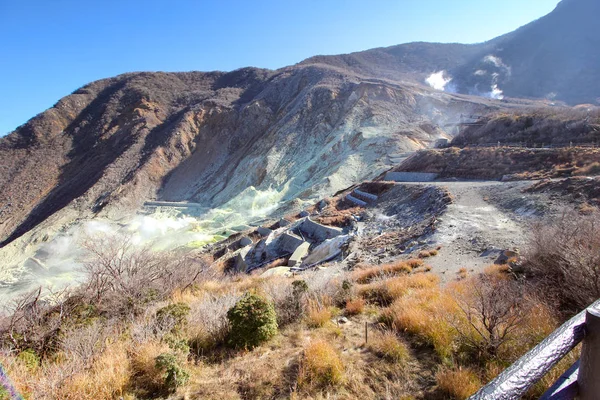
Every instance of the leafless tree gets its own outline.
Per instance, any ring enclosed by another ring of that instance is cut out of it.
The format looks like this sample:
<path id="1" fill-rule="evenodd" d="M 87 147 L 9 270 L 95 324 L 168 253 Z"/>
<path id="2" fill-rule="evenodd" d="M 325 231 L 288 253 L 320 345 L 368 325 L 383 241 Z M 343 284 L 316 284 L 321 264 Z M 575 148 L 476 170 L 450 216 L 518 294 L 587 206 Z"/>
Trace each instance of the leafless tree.
<path id="1" fill-rule="evenodd" d="M 551 220 L 539 223 L 533 228 L 533 234 L 526 257 L 526 268 L 534 276 L 541 287 L 541 292 L 555 297 L 569 311 L 581 310 L 600 297 L 600 213 L 596 212 L 586 215 L 582 215 L 574 211 L 567 211 Z"/>
<path id="2" fill-rule="evenodd" d="M 56 292 L 49 290 L 45 292 L 41 288 L 18 297 L 12 301 L 7 310 L 9 316 L 4 318 L 0 328 L 4 339 L 16 350 L 22 350 L 28 348 L 32 348 L 42 355 L 55 350 L 58 344 L 58 334 L 63 325 L 66 318 L 72 311 L 72 306 L 68 301 L 70 292 L 67 288 Z"/>
<path id="3" fill-rule="evenodd" d="M 511 339 L 511 335 L 520 328 L 532 302 L 526 297 L 524 284 L 513 279 L 506 279 L 484 274 L 466 280 L 464 290 L 455 296 L 456 302 L 462 313 L 467 325 L 452 321 L 453 325 L 457 330 L 464 344 L 476 350 L 482 359 L 488 359 L 496 356 L 500 347 Z"/>
<path id="4" fill-rule="evenodd" d="M 148 302 L 161 299 L 173 292 L 176 288 L 185 289 L 204 277 L 208 270 L 208 264 L 201 259 L 194 258 L 180 255 L 174 252 L 165 252 L 153 251 L 150 246 L 143 246 L 135 245 L 129 236 L 116 235 L 88 240 L 83 244 L 87 254 L 83 265 L 87 276 L 85 291 L 90 297 L 93 303 L 100 305 L 103 309 L 121 313 L 138 312 Z"/>

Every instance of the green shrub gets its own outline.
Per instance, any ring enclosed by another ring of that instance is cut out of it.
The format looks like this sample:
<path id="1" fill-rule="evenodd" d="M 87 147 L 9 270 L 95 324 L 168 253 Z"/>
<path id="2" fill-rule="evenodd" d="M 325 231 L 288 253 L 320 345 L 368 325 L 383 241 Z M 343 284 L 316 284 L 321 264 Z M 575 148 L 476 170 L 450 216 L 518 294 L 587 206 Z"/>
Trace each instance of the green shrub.
<path id="1" fill-rule="evenodd" d="M 33 349 L 27 349 L 20 352 L 17 357 L 20 361 L 24 363 L 27 368 L 32 371 L 37 369 L 40 364 L 40 358 Z"/>
<path id="2" fill-rule="evenodd" d="M 187 322 L 187 317 L 190 311 L 190 307 L 184 303 L 174 303 L 176 304 L 171 304 L 160 309 L 156 311 L 156 318 L 159 324 L 164 326 L 169 324 L 173 324 L 171 332 L 176 332 L 180 330 L 184 327 Z"/>
<path id="3" fill-rule="evenodd" d="M 163 353 L 156 357 L 155 362 L 156 368 L 165 373 L 164 378 L 164 383 L 165 387 L 168 391 L 173 392 L 179 387 L 185 385 L 189 379 L 189 373 L 180 365 L 176 356 L 169 353 Z"/>
<path id="4" fill-rule="evenodd" d="M 227 313 L 227 317 L 230 323 L 231 327 L 228 339 L 228 343 L 231 347 L 238 348 L 252 349 L 261 343 L 270 339 L 277 333 L 277 318 L 273 304 L 259 295 L 251 293 L 246 293 Z"/>

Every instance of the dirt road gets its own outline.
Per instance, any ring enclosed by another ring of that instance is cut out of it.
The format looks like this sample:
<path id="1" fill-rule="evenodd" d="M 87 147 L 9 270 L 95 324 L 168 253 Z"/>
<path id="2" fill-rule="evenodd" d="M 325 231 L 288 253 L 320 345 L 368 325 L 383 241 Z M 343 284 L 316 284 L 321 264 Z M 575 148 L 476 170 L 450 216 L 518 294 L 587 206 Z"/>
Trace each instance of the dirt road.
<path id="1" fill-rule="evenodd" d="M 434 271 L 440 274 L 445 282 L 456 279 L 460 270 L 465 267 L 468 272 L 480 270 L 493 263 L 498 255 L 498 250 L 522 248 L 527 236 L 529 221 L 521 214 L 505 210 L 495 204 L 492 198 L 497 199 L 499 194 L 511 199 L 522 197 L 521 189 L 532 182 L 506 183 L 492 181 L 490 182 L 433 182 L 425 184 L 444 186 L 450 191 L 454 198 L 453 202 L 439 219 L 436 231 L 429 239 L 430 247 L 441 246 L 438 255 L 427 260 L 428 264 L 432 266 Z"/>

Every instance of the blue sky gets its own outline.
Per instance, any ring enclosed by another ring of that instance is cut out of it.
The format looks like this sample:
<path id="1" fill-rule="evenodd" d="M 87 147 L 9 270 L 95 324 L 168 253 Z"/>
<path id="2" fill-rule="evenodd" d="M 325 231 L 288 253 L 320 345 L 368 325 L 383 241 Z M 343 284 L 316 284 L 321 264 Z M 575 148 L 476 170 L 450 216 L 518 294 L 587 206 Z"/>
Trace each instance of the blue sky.
<path id="1" fill-rule="evenodd" d="M 558 0 L 262 0 L 173 0 L 167 1 L 139 0 L 0 0 L 0 136 L 9 132 L 35 115 L 52 106 L 57 100 L 91 81 L 131 71 L 230 70 L 245 66 L 276 68 L 296 63 L 315 54 L 337 54 L 415 41 L 475 43 L 484 41 L 513 30 L 552 11 Z"/>

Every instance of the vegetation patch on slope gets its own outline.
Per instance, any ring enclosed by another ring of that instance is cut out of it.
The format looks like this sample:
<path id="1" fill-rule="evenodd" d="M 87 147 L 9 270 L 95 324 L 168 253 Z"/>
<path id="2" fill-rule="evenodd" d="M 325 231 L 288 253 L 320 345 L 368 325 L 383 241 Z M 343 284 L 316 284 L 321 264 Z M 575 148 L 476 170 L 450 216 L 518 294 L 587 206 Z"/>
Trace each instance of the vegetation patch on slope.
<path id="1" fill-rule="evenodd" d="M 393 170 L 395 171 L 437 173 L 440 178 L 489 179 L 522 180 L 567 177 L 581 175 L 596 175 L 600 173 L 598 166 L 600 159 L 600 149 L 581 147 L 548 149 L 535 149 L 504 147 L 470 147 L 464 148 L 452 147 L 444 149 L 420 151 Z"/>

